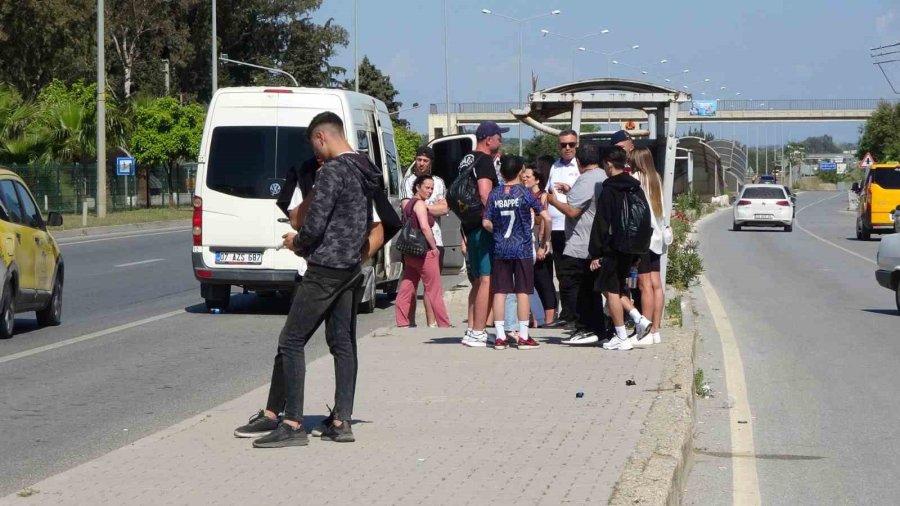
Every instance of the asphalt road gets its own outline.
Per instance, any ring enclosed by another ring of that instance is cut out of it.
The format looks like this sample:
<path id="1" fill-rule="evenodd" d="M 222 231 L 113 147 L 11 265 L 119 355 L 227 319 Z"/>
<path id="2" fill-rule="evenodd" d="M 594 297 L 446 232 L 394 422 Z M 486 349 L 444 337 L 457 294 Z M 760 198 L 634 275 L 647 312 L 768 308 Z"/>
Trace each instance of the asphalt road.
<path id="1" fill-rule="evenodd" d="M 764 229 L 731 232 L 731 212 L 720 213 L 702 226 L 699 234 L 706 275 L 722 301 L 741 354 L 753 424 L 758 487 L 762 504 L 897 504 L 900 500 L 900 483 L 895 478 L 900 468 L 900 457 L 894 447 L 900 414 L 895 391 L 900 383 L 900 321 L 891 292 L 877 285 L 874 275 L 878 238 L 868 242 L 855 240 L 855 215 L 847 210 L 846 193 L 809 192 L 799 195 L 797 221 L 793 233 Z M 717 397 L 699 401 L 694 467 L 685 495 L 685 504 L 731 504 L 732 476 L 728 414 L 730 399 L 725 384 L 721 346 L 705 300 L 701 300 L 701 339 L 697 366 L 704 369 Z"/>
<path id="2" fill-rule="evenodd" d="M 268 382 L 276 341 L 290 303 L 285 299 L 241 295 L 233 296 L 231 310 L 218 316 L 207 313 L 191 271 L 189 230 L 162 233 L 150 232 L 124 237 L 94 237 L 62 245 L 67 270 L 62 327 L 37 328 L 32 313 L 18 316 L 15 337 L 0 342 L 0 462 L 0 497 L 91 459 L 241 395 Z M 393 322 L 393 306 L 382 297 L 375 313 L 359 317 L 359 336 Z M 53 349 L 40 348 L 137 322 L 137 325 Z M 314 337 L 307 350 L 308 361 L 327 353 L 323 335 Z M 305 406 L 310 415 L 323 414 L 326 406 Z M 40 349 L 45 351 L 9 360 L 12 355 Z M 444 278 L 446 288 L 458 278 Z"/>

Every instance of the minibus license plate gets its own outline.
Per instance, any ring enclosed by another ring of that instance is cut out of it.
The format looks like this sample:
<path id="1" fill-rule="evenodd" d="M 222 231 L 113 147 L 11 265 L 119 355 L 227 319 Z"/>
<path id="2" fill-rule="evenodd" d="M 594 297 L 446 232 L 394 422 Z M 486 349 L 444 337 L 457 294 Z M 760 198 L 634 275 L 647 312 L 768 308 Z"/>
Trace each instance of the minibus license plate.
<path id="1" fill-rule="evenodd" d="M 216 252 L 215 260 L 216 264 L 232 264 L 259 265 L 262 261 L 262 253 L 254 252 Z"/>

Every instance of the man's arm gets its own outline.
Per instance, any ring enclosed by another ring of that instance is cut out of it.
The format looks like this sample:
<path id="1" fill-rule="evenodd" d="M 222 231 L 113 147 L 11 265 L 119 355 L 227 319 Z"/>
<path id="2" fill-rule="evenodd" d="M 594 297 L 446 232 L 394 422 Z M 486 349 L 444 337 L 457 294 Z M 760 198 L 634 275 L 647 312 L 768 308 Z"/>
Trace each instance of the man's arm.
<path id="1" fill-rule="evenodd" d="M 368 237 L 361 249 L 361 255 L 363 263 L 367 262 L 384 244 L 384 228 L 382 222 L 373 222 L 370 228 Z"/>
<path id="2" fill-rule="evenodd" d="M 311 204 L 303 226 L 293 240 L 293 250 L 301 256 L 305 255 L 308 249 L 322 240 L 330 217 L 336 204 L 338 194 L 343 185 L 334 169 L 325 167 L 317 174 L 316 189 L 317 197 L 311 200 Z"/>
<path id="3" fill-rule="evenodd" d="M 487 207 L 488 203 L 488 199 L 493 188 L 493 183 L 491 179 L 487 178 L 478 178 L 477 181 L 479 193 L 483 206 Z"/>
<path id="4" fill-rule="evenodd" d="M 572 206 L 566 202 L 562 202 L 557 199 L 555 192 L 550 192 L 548 195 L 548 203 L 559 210 L 563 214 L 567 217 L 574 219 L 579 217 L 584 212 L 584 208 L 577 208 Z"/>
<path id="5" fill-rule="evenodd" d="M 427 206 L 428 212 L 433 216 L 438 217 L 445 216 L 449 211 L 449 207 L 446 200 L 442 198 L 438 200 L 433 204 Z"/>

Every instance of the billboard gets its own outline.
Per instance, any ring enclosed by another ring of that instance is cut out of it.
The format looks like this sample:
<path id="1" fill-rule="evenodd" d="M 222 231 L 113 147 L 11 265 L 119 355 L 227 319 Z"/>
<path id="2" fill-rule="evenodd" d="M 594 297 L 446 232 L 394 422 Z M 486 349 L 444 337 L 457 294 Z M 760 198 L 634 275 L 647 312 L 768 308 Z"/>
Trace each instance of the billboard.
<path id="1" fill-rule="evenodd" d="M 695 100 L 691 103 L 690 112 L 690 116 L 715 116 L 717 111 L 717 100 Z"/>

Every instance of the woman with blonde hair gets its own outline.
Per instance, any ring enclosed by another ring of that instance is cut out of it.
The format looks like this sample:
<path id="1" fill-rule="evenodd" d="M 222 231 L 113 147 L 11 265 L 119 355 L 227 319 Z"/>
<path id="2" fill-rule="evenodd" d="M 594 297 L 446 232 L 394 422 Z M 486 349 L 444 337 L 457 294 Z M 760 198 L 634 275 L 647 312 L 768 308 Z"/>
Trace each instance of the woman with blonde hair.
<path id="1" fill-rule="evenodd" d="M 641 293 L 641 306 L 643 313 L 651 316 L 652 325 L 649 334 L 637 342 L 638 347 L 661 343 L 659 329 L 663 312 L 665 296 L 661 281 L 660 268 L 660 259 L 666 248 L 663 231 L 665 226 L 661 179 L 656 169 L 651 151 L 647 148 L 637 148 L 629 155 L 634 177 L 638 179 L 650 205 L 653 216 L 651 220 L 652 234 L 649 252 L 641 256 L 638 267 L 638 283 Z"/>

